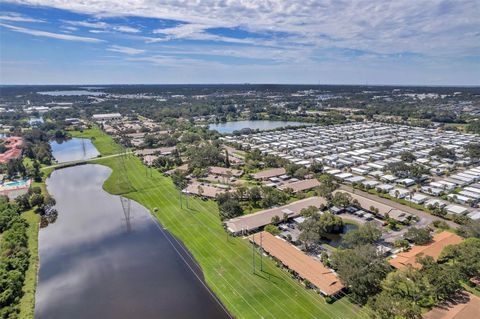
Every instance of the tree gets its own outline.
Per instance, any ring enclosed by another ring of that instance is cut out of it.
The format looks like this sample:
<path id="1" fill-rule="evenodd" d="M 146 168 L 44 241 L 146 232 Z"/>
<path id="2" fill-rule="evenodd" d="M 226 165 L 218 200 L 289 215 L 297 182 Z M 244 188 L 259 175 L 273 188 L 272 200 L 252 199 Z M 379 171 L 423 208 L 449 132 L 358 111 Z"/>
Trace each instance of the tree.
<path id="1" fill-rule="evenodd" d="M 201 145 L 196 145 L 189 148 L 186 153 L 188 158 L 189 165 L 189 169 L 200 168 L 205 168 L 211 166 L 224 164 L 224 160 L 222 156 L 220 148 L 212 143 L 205 143 Z"/>
<path id="2" fill-rule="evenodd" d="M 459 244 L 447 246 L 442 252 L 438 260 L 439 263 L 450 264 L 459 270 L 459 274 L 465 281 L 475 277 L 480 277 L 480 238 L 469 238 Z"/>
<path id="3" fill-rule="evenodd" d="M 272 225 L 267 225 L 264 230 L 272 234 L 272 235 L 276 235 L 280 234 L 280 230 L 276 226 Z"/>
<path id="4" fill-rule="evenodd" d="M 419 255 L 417 258 L 417 262 L 421 264 L 422 267 L 420 271 L 424 280 L 427 284 L 427 292 L 433 303 L 427 306 L 435 304 L 448 298 L 461 287 L 460 280 L 461 278 L 459 268 L 449 264 L 439 264 L 430 256 Z"/>
<path id="5" fill-rule="evenodd" d="M 220 217 L 222 221 L 243 215 L 243 210 L 238 201 L 234 196 L 228 192 L 222 194 L 218 194 L 216 198 L 220 213 Z"/>
<path id="6" fill-rule="evenodd" d="M 336 188 L 337 187 L 336 183 L 334 179 L 331 175 L 327 174 L 322 174 L 318 179 L 320 183 L 320 185 L 317 189 L 318 195 L 327 199 L 331 199 L 332 197 L 332 193 Z"/>
<path id="7" fill-rule="evenodd" d="M 382 233 L 381 229 L 373 222 L 366 222 L 365 224 L 360 226 L 358 229 L 352 230 L 346 233 L 343 237 L 342 242 L 342 246 L 350 248 L 354 247 L 368 244 L 372 244 L 381 239 Z"/>
<path id="8" fill-rule="evenodd" d="M 402 161 L 410 163 L 414 162 L 416 160 L 416 156 L 412 153 L 408 151 L 405 151 L 400 154 L 400 156 Z"/>
<path id="9" fill-rule="evenodd" d="M 409 248 L 409 244 L 407 240 L 401 239 L 397 240 L 395 240 L 394 245 L 397 248 L 401 248 L 405 249 Z"/>
<path id="10" fill-rule="evenodd" d="M 307 169 L 304 167 L 300 167 L 293 173 L 293 177 L 297 178 L 302 179 L 309 173 L 308 169 Z"/>
<path id="11" fill-rule="evenodd" d="M 454 160 L 456 159 L 456 155 L 454 150 L 445 148 L 446 147 L 440 146 L 438 146 L 436 147 L 430 151 L 429 155 L 433 156 L 437 156 L 441 158 L 446 158 Z"/>
<path id="12" fill-rule="evenodd" d="M 386 168 L 389 171 L 393 174 L 399 177 L 404 178 L 410 178 L 416 180 L 420 179 L 424 174 L 428 174 L 429 172 L 427 168 L 421 165 L 415 164 L 411 164 L 407 165 L 406 163 L 402 162 L 396 162 L 392 163 L 389 163 Z"/>
<path id="13" fill-rule="evenodd" d="M 410 227 L 404 235 L 404 238 L 413 243 L 419 245 L 424 245 L 430 243 L 433 237 L 432 236 L 429 229 L 423 228 Z"/>
<path id="14" fill-rule="evenodd" d="M 248 197 L 254 207 L 258 207 L 258 203 L 262 198 L 261 192 L 259 188 L 257 187 L 253 187 L 249 189 L 248 190 Z"/>
<path id="15" fill-rule="evenodd" d="M 463 236 L 463 237 L 467 238 L 471 237 L 480 238 L 480 220 L 469 220 L 459 227 L 458 231 L 459 235 Z"/>
<path id="16" fill-rule="evenodd" d="M 389 271 L 390 267 L 383 256 L 374 245 L 363 245 L 350 249 L 340 249 L 332 253 L 330 260 L 332 265 L 337 272 L 343 284 L 351 289 L 352 295 L 352 299 L 359 304 L 365 304 L 370 296 L 374 295 L 380 291 L 380 286 L 381 282 L 386 276 Z"/>
<path id="17" fill-rule="evenodd" d="M 302 168 L 304 168 L 304 166 L 299 164 L 290 163 L 284 168 L 286 169 L 286 173 L 291 176 L 294 176 L 296 171 Z"/>
<path id="18" fill-rule="evenodd" d="M 317 209 L 313 206 L 306 209 L 302 210 L 302 216 L 308 216 L 306 220 L 299 225 L 299 229 L 301 232 L 299 236 L 299 240 L 304 244 L 307 251 L 315 245 L 320 243 L 321 239 L 328 234 L 334 233 L 338 233 L 342 232 L 344 225 L 343 221 L 341 218 L 330 213 L 319 214 Z"/>
<path id="19" fill-rule="evenodd" d="M 321 162 L 317 162 L 315 161 L 310 165 L 309 169 L 312 173 L 317 174 L 323 172 L 323 164 Z"/>
<path id="20" fill-rule="evenodd" d="M 318 230 L 317 224 L 315 220 L 316 219 L 308 218 L 303 222 L 299 225 L 299 229 L 301 232 L 298 238 L 300 242 L 302 242 L 305 247 L 307 251 L 309 250 L 320 241 L 321 237 L 321 235 Z"/>
<path id="21" fill-rule="evenodd" d="M 271 219 L 271 223 L 276 224 L 278 224 L 280 221 L 280 217 L 278 215 L 274 215 Z"/>
<path id="22" fill-rule="evenodd" d="M 350 194 L 343 192 L 336 192 L 332 198 L 331 201 L 332 205 L 344 208 L 352 204 L 352 197 Z"/>
<path id="23" fill-rule="evenodd" d="M 421 312 L 421 308 L 413 303 L 405 299 L 397 297 L 385 292 L 382 292 L 370 301 L 370 308 L 373 310 L 372 317 L 378 319 L 418 319 L 422 318 Z"/>
<path id="24" fill-rule="evenodd" d="M 200 185 L 198 185 L 197 189 L 199 196 L 203 196 L 204 190 L 202 186 Z"/>
<path id="25" fill-rule="evenodd" d="M 480 143 L 470 143 L 465 147 L 468 155 L 470 157 L 473 159 L 480 159 Z"/>
<path id="26" fill-rule="evenodd" d="M 44 197 L 43 195 L 34 193 L 30 197 L 30 206 L 33 207 L 38 205 L 42 205 L 44 201 Z"/>
<path id="27" fill-rule="evenodd" d="M 318 208 L 314 206 L 310 206 L 307 208 L 303 208 L 300 212 L 301 216 L 305 217 L 306 218 L 310 217 L 319 212 Z"/>
<path id="28" fill-rule="evenodd" d="M 344 223 L 341 217 L 335 215 L 328 212 L 325 212 L 319 216 L 317 223 L 319 228 L 320 232 L 324 234 L 338 233 L 342 232 L 344 227 Z"/>
<path id="29" fill-rule="evenodd" d="M 228 150 L 226 148 L 225 151 L 225 165 L 228 169 L 230 167 L 230 163 Z"/>

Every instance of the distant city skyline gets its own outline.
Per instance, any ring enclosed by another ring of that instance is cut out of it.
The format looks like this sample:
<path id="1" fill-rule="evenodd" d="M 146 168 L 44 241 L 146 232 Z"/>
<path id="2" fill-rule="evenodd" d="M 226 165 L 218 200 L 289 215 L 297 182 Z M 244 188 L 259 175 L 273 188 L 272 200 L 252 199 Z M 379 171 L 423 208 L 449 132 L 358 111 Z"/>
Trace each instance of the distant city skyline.
<path id="1" fill-rule="evenodd" d="M 480 86 L 480 3 L 475 0 L 453 1 L 303 1 L 299 0 L 279 1 L 204 1 L 186 2 L 178 0 L 162 1 L 149 0 L 119 1 L 12 0 L 0 2 L 0 84 L 182 84 L 224 84 L 235 83 L 391 85 Z"/>

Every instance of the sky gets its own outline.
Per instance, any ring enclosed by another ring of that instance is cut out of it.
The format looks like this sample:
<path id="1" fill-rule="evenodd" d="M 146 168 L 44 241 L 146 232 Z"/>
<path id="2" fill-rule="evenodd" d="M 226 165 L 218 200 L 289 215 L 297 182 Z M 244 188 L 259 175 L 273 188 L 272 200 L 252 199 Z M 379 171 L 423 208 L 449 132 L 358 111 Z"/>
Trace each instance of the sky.
<path id="1" fill-rule="evenodd" d="M 480 85 L 480 0 L 394 0 L 121 0 L 0 0 L 0 84 L 146 84 L 243 83 L 424 85 Z"/>

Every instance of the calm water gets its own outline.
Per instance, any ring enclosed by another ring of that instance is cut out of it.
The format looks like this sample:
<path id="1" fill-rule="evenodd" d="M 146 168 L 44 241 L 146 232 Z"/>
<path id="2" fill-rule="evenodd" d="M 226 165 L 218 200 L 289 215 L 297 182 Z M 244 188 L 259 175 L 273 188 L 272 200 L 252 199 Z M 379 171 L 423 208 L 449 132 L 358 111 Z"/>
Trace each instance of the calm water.
<path id="1" fill-rule="evenodd" d="M 342 233 L 338 234 L 329 234 L 327 239 L 326 242 L 327 243 L 331 246 L 334 247 L 339 247 L 342 241 L 343 235 L 350 231 L 358 228 L 358 226 L 354 224 L 346 223 L 344 226 Z"/>
<path id="2" fill-rule="evenodd" d="M 37 94 L 53 96 L 98 96 L 103 95 L 106 93 L 97 91 L 79 90 L 65 90 L 63 91 L 50 91 L 36 92 Z"/>
<path id="3" fill-rule="evenodd" d="M 94 158 L 100 154 L 92 143 L 89 139 L 77 138 L 73 138 L 71 139 L 58 141 L 54 140 L 51 141 L 50 144 L 52 148 L 52 153 L 54 157 L 59 163 L 77 160 L 82 160 Z"/>
<path id="4" fill-rule="evenodd" d="M 97 165 L 84 165 L 54 171 L 47 181 L 47 188 L 57 201 L 58 218 L 56 222 L 41 230 L 39 236 L 39 250 L 40 262 L 39 281 L 36 296 L 36 319 L 92 318 L 114 319 L 131 318 L 227 318 L 227 314 L 212 295 L 188 267 L 166 238 L 173 241 L 173 237 L 158 224 L 144 207 L 131 201 L 130 227 L 128 227 L 119 197 L 106 193 L 102 188 L 103 181 L 112 173 L 108 167 Z M 193 262 L 191 266 L 202 279 L 200 268 Z M 184 255 L 185 260 L 191 261 L 190 256 Z M 181 247 L 176 246 L 177 250 L 182 251 Z"/>
<path id="5" fill-rule="evenodd" d="M 278 121 L 258 120 L 253 121 L 235 121 L 223 123 L 215 124 L 210 124 L 208 129 L 216 130 L 220 133 L 231 133 L 246 128 L 264 130 L 269 130 L 282 127 L 291 126 L 297 126 L 308 125 L 308 123 L 297 122 L 293 121 Z"/>

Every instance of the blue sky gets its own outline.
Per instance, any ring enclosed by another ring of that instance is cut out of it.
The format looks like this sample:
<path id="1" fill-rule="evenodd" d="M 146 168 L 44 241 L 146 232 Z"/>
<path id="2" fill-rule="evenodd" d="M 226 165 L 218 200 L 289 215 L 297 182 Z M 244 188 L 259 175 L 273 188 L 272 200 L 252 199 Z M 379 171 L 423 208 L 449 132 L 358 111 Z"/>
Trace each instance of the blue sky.
<path id="1" fill-rule="evenodd" d="M 0 0 L 0 84 L 108 84 L 131 83 L 271 83 L 443 85 L 480 85 L 480 0 L 437 1 L 409 0 L 386 1 L 382 0 L 206 0 L 124 0 L 22 0 L 6 1 Z"/>

